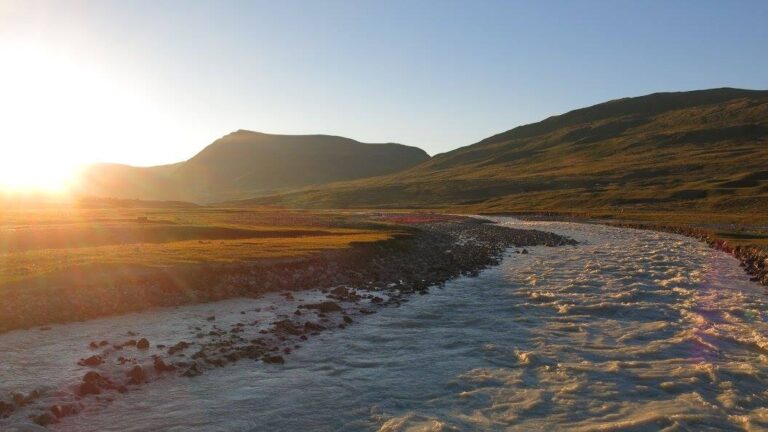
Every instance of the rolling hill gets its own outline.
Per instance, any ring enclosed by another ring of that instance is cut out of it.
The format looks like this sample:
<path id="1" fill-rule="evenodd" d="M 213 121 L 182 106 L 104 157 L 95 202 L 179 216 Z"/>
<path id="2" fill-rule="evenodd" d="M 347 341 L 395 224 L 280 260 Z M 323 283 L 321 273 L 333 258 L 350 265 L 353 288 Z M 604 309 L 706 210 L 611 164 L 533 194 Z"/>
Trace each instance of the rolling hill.
<path id="1" fill-rule="evenodd" d="M 472 145 L 439 155 L 402 172 L 357 181 L 336 183 L 253 199 L 239 204 L 279 204 L 298 207 L 369 208 L 446 207 L 486 211 L 582 211 L 595 209 L 716 212 L 768 212 L 768 91 L 759 91 L 723 88 L 718 89 L 672 93 L 659 93 L 610 101 L 549 118 L 492 136 Z"/>
<path id="2" fill-rule="evenodd" d="M 175 164 L 145 168 L 113 164 L 99 164 L 88 167 L 82 174 L 75 189 L 77 194 L 128 199 L 191 201 L 201 203 L 249 197 L 287 189 L 388 174 L 410 168 L 430 158 L 422 149 L 396 144 L 366 144 L 347 138 L 324 135 L 276 135 L 240 130 L 220 138 L 189 160 Z"/>

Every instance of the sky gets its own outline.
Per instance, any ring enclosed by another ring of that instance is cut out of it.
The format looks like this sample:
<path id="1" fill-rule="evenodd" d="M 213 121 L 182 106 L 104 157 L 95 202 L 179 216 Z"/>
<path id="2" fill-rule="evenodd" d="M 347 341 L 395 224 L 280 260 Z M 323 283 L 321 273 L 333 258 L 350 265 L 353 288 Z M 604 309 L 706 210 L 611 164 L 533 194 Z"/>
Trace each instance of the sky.
<path id="1" fill-rule="evenodd" d="M 607 100 L 656 92 L 723 87 L 768 89 L 768 1 L 626 1 L 358 0 L 328 1 L 168 1 L 0 0 L 0 186 L 59 185 L 79 164 L 113 162 L 145 166 L 186 160 L 216 139 L 237 129 L 286 134 L 333 134 L 368 142 L 394 142 L 421 147 L 433 156 L 523 124 Z"/>

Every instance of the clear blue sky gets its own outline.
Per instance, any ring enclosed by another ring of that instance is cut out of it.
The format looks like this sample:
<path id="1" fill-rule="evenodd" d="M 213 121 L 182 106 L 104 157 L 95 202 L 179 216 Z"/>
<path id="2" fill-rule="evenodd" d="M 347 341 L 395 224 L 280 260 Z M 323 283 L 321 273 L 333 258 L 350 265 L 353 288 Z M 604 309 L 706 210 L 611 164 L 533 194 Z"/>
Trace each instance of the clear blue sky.
<path id="1" fill-rule="evenodd" d="M 0 47 L 35 51 L 35 62 L 6 56 L 3 67 L 15 73 L 16 78 L 0 75 L 6 87 L 24 94 L 24 85 L 37 86 L 25 68 L 37 67 L 36 78 L 73 91 L 41 95 L 39 102 L 58 97 L 49 112 L 32 119 L 13 116 L 35 116 L 6 105 L 4 114 L 13 124 L 28 125 L 4 139 L 16 139 L 34 125 L 51 130 L 29 137 L 28 148 L 57 145 L 77 146 L 79 158 L 146 165 L 186 159 L 218 137 L 239 128 L 278 133 L 322 133 L 346 136 L 368 142 L 397 142 L 418 146 L 433 154 L 470 144 L 490 135 L 555 114 L 615 98 L 651 93 L 727 86 L 758 89 L 768 89 L 768 1 L 359 1 L 74 1 L 0 0 Z M 59 111 L 71 117 L 58 117 L 61 134 L 47 121 Z M 68 78 L 49 77 L 69 67 Z M 66 110 L 70 99 L 82 99 Z"/>

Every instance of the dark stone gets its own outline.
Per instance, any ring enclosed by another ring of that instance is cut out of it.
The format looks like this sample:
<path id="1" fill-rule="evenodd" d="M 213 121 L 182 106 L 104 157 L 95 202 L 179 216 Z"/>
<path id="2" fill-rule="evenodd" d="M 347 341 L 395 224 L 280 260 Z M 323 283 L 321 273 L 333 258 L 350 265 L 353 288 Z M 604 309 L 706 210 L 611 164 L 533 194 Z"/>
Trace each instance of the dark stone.
<path id="1" fill-rule="evenodd" d="M 316 331 L 321 331 L 326 329 L 327 328 L 319 324 L 307 321 L 304 325 L 304 327 L 305 331 L 309 332 Z"/>
<path id="2" fill-rule="evenodd" d="M 262 359 L 265 363 L 274 364 L 284 364 L 285 362 L 284 358 L 280 355 L 276 355 L 270 356 L 271 355 L 267 355 L 262 358 Z"/>
<path id="3" fill-rule="evenodd" d="M 101 390 L 97 384 L 93 382 L 85 382 L 80 385 L 77 392 L 80 397 L 83 397 L 89 395 L 97 395 L 101 393 Z"/>
<path id="4" fill-rule="evenodd" d="M 0 418 L 4 418 L 9 416 L 15 409 L 15 407 L 11 404 L 7 403 L 3 401 L 0 401 Z"/>
<path id="5" fill-rule="evenodd" d="M 176 370 L 176 366 L 166 364 L 163 360 L 159 358 L 155 358 L 154 363 L 154 367 L 157 372 L 171 372 Z"/>
<path id="6" fill-rule="evenodd" d="M 306 308 L 319 310 L 322 313 L 341 312 L 342 310 L 341 306 L 338 305 L 338 303 L 331 301 L 326 301 L 321 303 L 313 304 L 309 304 L 305 306 Z"/>
<path id="7" fill-rule="evenodd" d="M 173 355 L 186 349 L 191 345 L 185 341 L 181 341 L 176 344 L 167 350 L 169 355 Z"/>
<path id="8" fill-rule="evenodd" d="M 57 418 L 61 418 L 77 414 L 78 410 L 76 406 L 70 405 L 55 405 L 50 408 L 51 413 Z"/>
<path id="9" fill-rule="evenodd" d="M 199 367 L 196 363 L 193 363 L 182 375 L 182 376 L 189 377 L 194 377 L 200 375 L 202 372 Z"/>
<path id="10" fill-rule="evenodd" d="M 128 384 L 135 385 L 142 384 L 147 382 L 147 376 L 145 370 L 141 366 L 137 365 L 128 372 L 127 375 L 129 378 Z"/>
<path id="11" fill-rule="evenodd" d="M 275 323 L 275 331 L 280 333 L 284 333 L 292 335 L 298 335 L 302 333 L 290 320 L 285 319 Z"/>
<path id="12" fill-rule="evenodd" d="M 81 366 L 87 366 L 92 367 L 97 366 L 103 363 L 104 361 L 102 357 L 98 355 L 94 355 L 85 359 L 82 359 L 77 363 Z"/>
<path id="13" fill-rule="evenodd" d="M 51 415 L 52 414 L 47 413 L 44 413 L 37 416 L 32 417 L 32 420 L 37 424 L 41 426 L 47 426 L 56 422 L 56 418 Z"/>
<path id="14" fill-rule="evenodd" d="M 149 342 L 146 338 L 141 338 L 136 344 L 137 349 L 145 350 L 149 348 L 150 347 L 150 343 Z"/>

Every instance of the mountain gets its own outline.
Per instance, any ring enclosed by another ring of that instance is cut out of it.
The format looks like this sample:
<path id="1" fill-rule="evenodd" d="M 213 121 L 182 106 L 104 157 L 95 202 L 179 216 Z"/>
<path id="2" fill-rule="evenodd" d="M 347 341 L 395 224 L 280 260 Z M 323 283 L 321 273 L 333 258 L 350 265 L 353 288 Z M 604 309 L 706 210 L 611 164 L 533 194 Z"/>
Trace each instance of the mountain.
<path id="1" fill-rule="evenodd" d="M 281 190 L 388 174 L 409 168 L 429 159 L 427 153 L 418 148 L 395 144 L 368 144 L 341 137 L 322 135 L 277 135 L 239 130 L 217 140 L 189 160 L 175 164 L 144 168 L 112 164 L 97 164 L 86 169 L 82 174 L 75 190 L 81 195 L 136 199 L 208 202 L 249 197 Z"/>
<path id="2" fill-rule="evenodd" d="M 540 122 L 518 127 L 485 139 L 475 144 L 436 156 L 408 170 L 380 177 L 315 187 L 251 200 L 245 203 L 268 203 L 307 207 L 450 207 L 491 211 L 629 209 L 761 212 L 768 212 L 768 91 L 759 91 L 723 88 L 718 89 L 672 93 L 660 93 L 611 101 L 548 118 Z"/>

